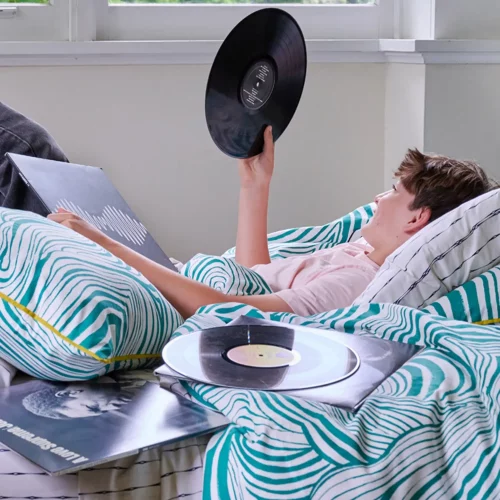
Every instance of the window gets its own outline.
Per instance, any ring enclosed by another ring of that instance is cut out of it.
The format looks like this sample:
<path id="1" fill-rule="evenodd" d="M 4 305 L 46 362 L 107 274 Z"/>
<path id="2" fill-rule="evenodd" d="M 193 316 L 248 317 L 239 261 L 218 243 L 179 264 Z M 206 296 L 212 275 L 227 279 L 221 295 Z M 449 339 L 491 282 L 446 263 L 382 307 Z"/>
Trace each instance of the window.
<path id="1" fill-rule="evenodd" d="M 288 11 L 299 23 L 307 39 L 375 39 L 392 37 L 394 8 L 394 0 L 30 0 L 0 1 L 0 41 L 31 40 L 49 41 L 122 40 L 223 40 L 232 28 L 242 19 L 253 11 L 272 5 Z"/>
<path id="2" fill-rule="evenodd" d="M 299 23 L 307 39 L 335 39 L 380 38 L 382 22 L 381 13 L 385 12 L 392 16 L 393 0 L 224 0 L 163 0 L 145 2 L 140 0 L 109 0 L 107 18 L 98 28 L 99 39 L 118 40 L 151 40 L 166 39 L 189 40 L 222 40 L 239 21 L 256 9 L 266 7 L 271 4 L 288 11 Z M 383 37 L 391 37 L 387 32 Z"/>
<path id="3" fill-rule="evenodd" d="M 59 41 L 68 39 L 68 26 L 69 4 L 68 0 L 33 0 L 29 2 L 21 0 L 11 1 L 0 0 L 0 41 L 15 41 L 22 40 L 45 41 Z"/>
<path id="4" fill-rule="evenodd" d="M 124 5 L 129 4 L 173 4 L 182 3 L 191 4 L 195 3 L 224 4 L 240 4 L 244 3 L 257 4 L 308 4 L 348 4 L 352 5 L 357 4 L 371 4 L 375 3 L 375 0 L 109 0 L 109 4 L 120 4 Z M 41 0 L 42 4 L 45 0 Z"/>

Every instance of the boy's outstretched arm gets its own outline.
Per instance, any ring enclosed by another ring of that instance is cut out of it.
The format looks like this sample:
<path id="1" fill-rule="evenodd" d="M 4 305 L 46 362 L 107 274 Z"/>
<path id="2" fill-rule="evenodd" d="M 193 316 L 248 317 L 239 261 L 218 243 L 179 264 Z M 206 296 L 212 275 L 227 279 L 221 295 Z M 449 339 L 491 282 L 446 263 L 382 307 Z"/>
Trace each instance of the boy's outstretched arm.
<path id="1" fill-rule="evenodd" d="M 95 242 L 122 260 L 145 276 L 178 311 L 186 319 L 193 315 L 199 307 L 215 303 L 236 302 L 252 305 L 263 311 L 274 312 L 293 312 L 286 302 L 274 294 L 250 296 L 243 296 L 227 295 L 189 278 L 181 275 L 162 266 L 122 244 L 110 238 L 93 226 L 71 212 L 61 210 L 57 213 L 49 215 L 48 218 L 72 229 Z"/>
<path id="2" fill-rule="evenodd" d="M 272 312 L 293 312 L 283 300 L 274 294 L 249 296 L 243 296 L 227 295 L 204 284 L 198 282 L 168 269 L 117 242 L 113 241 L 108 250 L 144 275 L 178 311 L 186 319 L 193 315 L 199 307 L 210 304 L 232 302 L 237 302 L 252 305 L 263 311 Z"/>
<path id="3" fill-rule="evenodd" d="M 264 148 L 262 153 L 252 158 L 239 160 L 240 186 L 238 221 L 235 261 L 249 268 L 258 264 L 270 264 L 270 258 L 268 249 L 267 232 L 268 205 L 270 185 L 274 167 L 274 142 L 271 127 L 267 127 L 264 133 Z"/>

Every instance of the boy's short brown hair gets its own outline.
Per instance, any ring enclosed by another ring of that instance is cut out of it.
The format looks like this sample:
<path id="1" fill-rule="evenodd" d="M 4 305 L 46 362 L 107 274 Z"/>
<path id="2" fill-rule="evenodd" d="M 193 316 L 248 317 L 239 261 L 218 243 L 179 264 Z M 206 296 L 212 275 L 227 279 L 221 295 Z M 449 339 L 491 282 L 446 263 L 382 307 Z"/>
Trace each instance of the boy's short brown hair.
<path id="1" fill-rule="evenodd" d="M 425 207 L 431 210 L 430 222 L 440 217 L 465 202 L 498 187 L 497 183 L 489 178 L 480 166 L 472 161 L 462 161 L 439 155 L 429 155 L 421 153 L 418 149 L 409 149 L 395 174 L 407 191 L 416 197 L 408 209 L 413 210 Z"/>

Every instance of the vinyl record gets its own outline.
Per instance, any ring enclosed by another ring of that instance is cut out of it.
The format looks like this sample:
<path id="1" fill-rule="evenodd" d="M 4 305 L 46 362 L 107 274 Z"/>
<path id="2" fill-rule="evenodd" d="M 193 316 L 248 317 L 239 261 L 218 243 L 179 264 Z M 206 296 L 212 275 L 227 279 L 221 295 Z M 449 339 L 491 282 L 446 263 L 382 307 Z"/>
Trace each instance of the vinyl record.
<path id="1" fill-rule="evenodd" d="M 169 368 L 190 379 L 214 385 L 251 389 L 283 391 L 312 388 L 338 382 L 354 374 L 359 366 L 359 357 L 352 349 L 332 338 L 299 331 L 292 328 L 260 325 L 238 325 L 212 328 L 196 332 L 176 338 L 167 344 L 163 351 L 163 359 Z"/>
<path id="2" fill-rule="evenodd" d="M 212 138 L 221 151 L 234 158 L 249 158 L 263 151 L 263 133 L 267 125 L 273 126 L 274 142 L 280 137 L 290 122 L 300 101 L 305 81 L 307 61 L 306 48 L 302 31 L 292 16 L 282 10 L 274 8 L 266 8 L 255 12 L 245 18 L 230 32 L 217 53 L 208 80 L 205 99 L 205 111 L 208 128 Z"/>

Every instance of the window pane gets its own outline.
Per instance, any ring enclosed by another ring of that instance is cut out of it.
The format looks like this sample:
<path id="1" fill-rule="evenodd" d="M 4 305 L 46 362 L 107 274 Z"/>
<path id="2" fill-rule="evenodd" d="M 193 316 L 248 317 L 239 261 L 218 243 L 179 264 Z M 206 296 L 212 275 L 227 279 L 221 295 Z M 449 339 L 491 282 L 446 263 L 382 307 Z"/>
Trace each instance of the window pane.
<path id="1" fill-rule="evenodd" d="M 347 4 L 351 5 L 358 4 L 373 4 L 376 0 L 109 0 L 109 4 L 164 4 L 187 3 L 191 4 L 196 3 L 209 3 L 226 4 L 237 3 L 250 4 L 248 3 L 257 4 L 292 4 L 296 3 L 319 4 L 329 3 L 334 4 Z"/>

